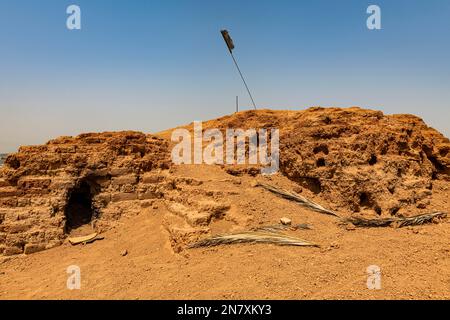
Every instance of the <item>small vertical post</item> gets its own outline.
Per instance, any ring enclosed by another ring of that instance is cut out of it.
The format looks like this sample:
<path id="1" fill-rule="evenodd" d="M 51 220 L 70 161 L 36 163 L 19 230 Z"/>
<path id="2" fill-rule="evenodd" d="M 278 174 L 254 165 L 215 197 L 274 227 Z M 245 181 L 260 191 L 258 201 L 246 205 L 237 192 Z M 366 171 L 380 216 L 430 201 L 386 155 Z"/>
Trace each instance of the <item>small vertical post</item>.
<path id="1" fill-rule="evenodd" d="M 239 112 L 239 103 L 238 96 L 236 96 L 236 112 Z"/>

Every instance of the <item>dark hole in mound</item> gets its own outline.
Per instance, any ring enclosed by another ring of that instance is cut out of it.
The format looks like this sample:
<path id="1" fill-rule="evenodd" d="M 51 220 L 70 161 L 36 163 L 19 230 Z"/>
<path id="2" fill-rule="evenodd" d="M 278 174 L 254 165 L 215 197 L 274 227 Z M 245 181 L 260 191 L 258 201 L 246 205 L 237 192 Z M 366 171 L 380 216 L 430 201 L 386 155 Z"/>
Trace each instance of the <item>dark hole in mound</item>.
<path id="1" fill-rule="evenodd" d="M 364 192 L 360 194 L 359 198 L 360 206 L 364 207 L 368 207 L 370 206 L 370 202 L 369 195 L 366 193 Z"/>
<path id="2" fill-rule="evenodd" d="M 397 214 L 400 209 L 399 207 L 394 207 L 389 210 L 391 215 L 394 216 Z"/>
<path id="3" fill-rule="evenodd" d="M 444 148 L 440 150 L 439 153 L 441 157 L 443 157 L 447 156 L 448 152 L 449 154 L 450 149 L 446 148 Z"/>
<path id="4" fill-rule="evenodd" d="M 444 172 L 446 168 L 445 167 L 437 158 L 433 156 L 429 156 L 428 158 L 430 161 L 434 166 L 438 172 L 439 173 Z"/>
<path id="5" fill-rule="evenodd" d="M 316 146 L 313 150 L 314 154 L 320 153 L 321 152 L 325 154 L 326 155 L 330 154 L 329 153 L 328 147 L 325 145 L 318 145 L 320 146 Z"/>
<path id="6" fill-rule="evenodd" d="M 382 213 L 382 208 L 380 206 L 376 205 L 374 208 L 375 212 L 379 215 L 383 214 Z"/>
<path id="7" fill-rule="evenodd" d="M 377 163 L 377 157 L 374 155 L 372 155 L 369 161 L 369 165 L 373 166 L 374 165 Z"/>
<path id="8" fill-rule="evenodd" d="M 20 162 L 15 155 L 11 155 L 6 158 L 5 163 L 10 166 L 10 167 L 14 169 L 18 169 L 21 165 Z"/>
<path id="9" fill-rule="evenodd" d="M 321 183 L 319 179 L 315 178 L 304 177 L 299 179 L 299 183 L 304 187 L 308 189 L 313 192 L 313 193 L 318 194 L 322 191 Z"/>
<path id="10" fill-rule="evenodd" d="M 325 159 L 323 158 L 319 158 L 316 163 L 317 167 L 321 167 L 325 166 Z"/>
<path id="11" fill-rule="evenodd" d="M 382 209 L 374 200 L 370 193 L 365 192 L 361 192 L 359 196 L 359 203 L 360 207 L 367 209 L 371 208 L 377 213 L 375 214 L 381 215 L 382 213 Z"/>
<path id="12" fill-rule="evenodd" d="M 65 212 L 66 220 L 66 232 L 70 232 L 71 230 L 76 229 L 91 222 L 94 212 L 92 205 L 92 194 L 90 185 L 85 181 L 82 182 L 70 192 L 68 201 Z"/>
<path id="13" fill-rule="evenodd" d="M 406 142 L 399 142 L 398 145 L 399 150 L 399 154 L 403 154 L 401 153 L 405 151 L 408 150 L 408 143 Z"/>
<path id="14" fill-rule="evenodd" d="M 392 185 L 388 187 L 388 191 L 392 194 L 396 193 L 395 192 L 395 186 Z"/>

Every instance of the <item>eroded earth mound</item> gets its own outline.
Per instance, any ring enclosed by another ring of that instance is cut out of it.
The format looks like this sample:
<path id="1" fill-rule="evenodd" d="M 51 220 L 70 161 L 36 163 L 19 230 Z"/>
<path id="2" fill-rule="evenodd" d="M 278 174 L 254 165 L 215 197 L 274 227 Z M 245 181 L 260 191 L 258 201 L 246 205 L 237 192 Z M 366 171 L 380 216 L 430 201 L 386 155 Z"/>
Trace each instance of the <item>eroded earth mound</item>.
<path id="1" fill-rule="evenodd" d="M 280 172 L 297 183 L 302 187 L 318 195 L 332 208 L 350 213 L 358 212 L 367 213 L 374 212 L 379 215 L 405 215 L 433 209 L 429 206 L 433 191 L 433 181 L 450 181 L 450 140 L 426 125 L 422 119 L 412 115 L 385 115 L 379 111 L 366 110 L 355 107 L 345 109 L 316 107 L 301 111 L 250 111 L 220 118 L 204 124 L 204 128 L 280 128 Z"/>

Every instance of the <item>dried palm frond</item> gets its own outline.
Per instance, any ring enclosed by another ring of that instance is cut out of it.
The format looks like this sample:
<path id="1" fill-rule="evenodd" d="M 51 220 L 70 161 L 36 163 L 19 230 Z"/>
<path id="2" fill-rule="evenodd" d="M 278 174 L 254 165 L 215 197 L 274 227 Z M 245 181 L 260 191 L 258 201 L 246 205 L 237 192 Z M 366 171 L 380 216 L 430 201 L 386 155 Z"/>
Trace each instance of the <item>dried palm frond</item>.
<path id="1" fill-rule="evenodd" d="M 443 212 L 433 212 L 435 213 L 425 214 L 409 217 L 392 218 L 378 219 L 367 219 L 360 217 L 351 217 L 343 220 L 345 222 L 349 222 L 356 226 L 365 227 L 380 227 L 391 226 L 400 227 L 416 225 L 420 225 L 431 222 L 436 219 L 442 219 L 447 217 L 447 213 Z"/>
<path id="2" fill-rule="evenodd" d="M 297 230 L 302 229 L 307 230 L 312 229 L 310 225 L 306 224 L 288 225 L 278 224 L 276 225 L 264 226 L 251 229 L 251 231 L 260 231 L 277 232 L 283 230 Z"/>
<path id="3" fill-rule="evenodd" d="M 264 231 L 245 231 L 245 232 L 226 234 L 219 235 L 213 236 L 209 238 L 201 240 L 188 246 L 190 248 L 208 247 L 228 244 L 247 243 L 260 243 L 281 245 L 292 246 L 311 246 L 318 247 L 318 245 L 308 242 L 298 238 L 294 237 L 281 233 L 270 232 Z"/>
<path id="4" fill-rule="evenodd" d="M 280 188 L 270 185 L 262 183 L 258 183 L 255 185 L 261 187 L 288 200 L 294 201 L 298 203 L 304 207 L 320 213 L 340 217 L 338 214 L 331 210 L 327 209 L 316 203 L 294 192 L 290 192 Z"/>

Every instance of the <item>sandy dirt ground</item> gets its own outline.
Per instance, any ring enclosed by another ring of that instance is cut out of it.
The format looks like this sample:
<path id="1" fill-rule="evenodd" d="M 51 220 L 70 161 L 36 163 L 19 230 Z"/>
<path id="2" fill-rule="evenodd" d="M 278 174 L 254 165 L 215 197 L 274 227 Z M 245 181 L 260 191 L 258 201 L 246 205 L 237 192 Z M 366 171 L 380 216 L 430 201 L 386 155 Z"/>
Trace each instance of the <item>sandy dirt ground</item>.
<path id="1" fill-rule="evenodd" d="M 289 247 L 261 244 L 239 244 L 197 249 L 185 249 L 178 253 L 173 251 L 163 220 L 168 212 L 163 200 L 159 200 L 151 207 L 144 209 L 137 215 L 123 216 L 113 228 L 103 234 L 104 239 L 87 245 L 73 246 L 66 242 L 62 246 L 35 254 L 0 260 L 0 299 L 450 299 L 450 224 L 448 220 L 421 226 L 398 228 L 348 228 L 339 224 L 336 218 L 311 211 L 252 185 L 255 180 L 272 183 L 287 189 L 295 188 L 295 184 L 281 175 L 270 177 L 231 176 L 218 166 L 184 166 L 175 168 L 173 175 L 191 177 L 203 181 L 202 186 L 190 186 L 182 192 L 194 192 L 199 188 L 213 192 L 220 192 L 231 207 L 224 217 L 214 220 L 209 226 L 213 234 L 278 223 L 281 217 L 290 217 L 294 223 L 309 223 L 312 230 L 296 230 L 288 233 L 317 244 L 321 247 Z M 373 264 L 381 268 L 381 290 L 369 290 L 367 286 L 367 268 Z M 68 277 L 67 268 L 72 265 L 80 266 L 81 273 L 81 290 L 68 290 L 66 284 Z M 433 205 L 448 209 L 448 192 L 433 193 Z M 311 198 L 321 203 L 321 199 L 311 194 Z M 438 185 L 433 190 L 443 187 Z"/>

